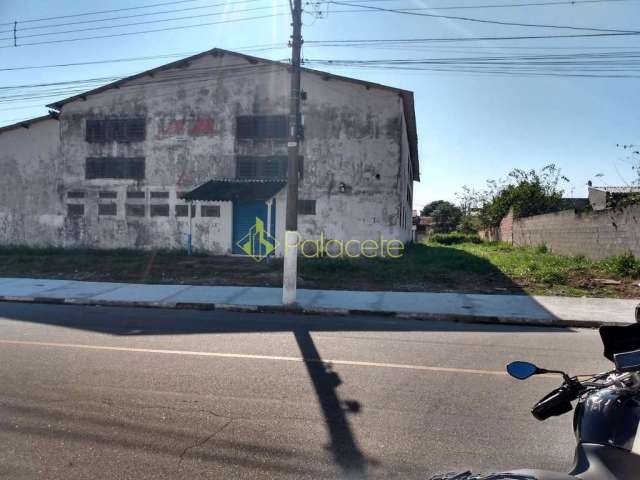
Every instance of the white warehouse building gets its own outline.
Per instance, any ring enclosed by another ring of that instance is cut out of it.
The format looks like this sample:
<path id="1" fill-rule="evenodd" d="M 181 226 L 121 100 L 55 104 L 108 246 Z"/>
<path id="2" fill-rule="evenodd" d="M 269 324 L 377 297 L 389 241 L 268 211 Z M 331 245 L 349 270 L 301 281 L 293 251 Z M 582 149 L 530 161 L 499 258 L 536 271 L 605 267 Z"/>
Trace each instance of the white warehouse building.
<path id="1" fill-rule="evenodd" d="M 257 219 L 282 245 L 286 204 L 287 124 L 290 65 L 218 49 L 213 49 L 109 84 L 49 105 L 50 115 L 0 128 L 0 245 L 12 245 L 108 248 L 184 249 L 191 229 L 194 248 L 215 254 L 243 254 L 240 243 Z M 365 240 L 383 238 L 404 241 L 411 240 L 413 182 L 420 180 L 416 126 L 412 92 L 304 68 L 302 72 L 303 139 L 301 143 L 299 181 L 299 231 L 304 239 Z M 281 246 L 273 253 L 282 255 Z"/>

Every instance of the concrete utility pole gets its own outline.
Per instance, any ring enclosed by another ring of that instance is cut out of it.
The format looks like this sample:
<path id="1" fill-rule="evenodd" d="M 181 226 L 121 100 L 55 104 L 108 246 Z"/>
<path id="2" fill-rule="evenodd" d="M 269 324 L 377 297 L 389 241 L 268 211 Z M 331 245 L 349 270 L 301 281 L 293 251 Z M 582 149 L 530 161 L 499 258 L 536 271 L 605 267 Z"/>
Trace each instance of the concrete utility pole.
<path id="1" fill-rule="evenodd" d="M 291 43 L 292 49 L 290 99 L 288 153 L 287 195 L 283 282 L 283 305 L 293 305 L 296 301 L 298 228 L 297 221 L 298 211 L 298 183 L 299 169 L 298 165 L 300 134 L 300 76 L 302 38 L 301 33 L 302 22 L 301 17 L 302 12 L 301 0 L 293 0 L 292 6 L 292 24 L 293 30 Z"/>

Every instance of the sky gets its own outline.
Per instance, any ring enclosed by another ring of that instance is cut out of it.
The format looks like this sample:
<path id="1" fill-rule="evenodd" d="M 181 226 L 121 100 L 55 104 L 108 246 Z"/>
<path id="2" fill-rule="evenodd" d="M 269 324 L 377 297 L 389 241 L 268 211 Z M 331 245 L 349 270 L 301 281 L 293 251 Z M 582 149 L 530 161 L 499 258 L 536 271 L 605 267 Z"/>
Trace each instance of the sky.
<path id="1" fill-rule="evenodd" d="M 585 197 L 589 179 L 596 185 L 627 185 L 635 174 L 618 144 L 640 143 L 640 34 L 591 37 L 433 42 L 408 45 L 314 45 L 314 41 L 511 37 L 584 34 L 599 35 L 600 31 L 505 25 L 423 15 L 442 15 L 501 22 L 640 32 L 640 0 L 592 0 L 569 4 L 560 0 L 338 0 L 361 7 L 304 1 L 303 33 L 305 66 L 414 91 L 422 181 L 415 184 L 414 209 L 439 198 L 454 201 L 463 184 L 481 190 L 487 179 L 504 178 L 511 169 L 537 169 L 554 162 L 571 182 L 565 184 L 565 196 Z M 0 1 L 0 126 L 47 113 L 44 104 L 69 96 L 62 88 L 24 89 L 24 85 L 130 75 L 216 46 L 277 60 L 289 58 L 290 13 L 287 0 L 116 0 L 97 2 L 62 0 L 24 0 L 20 2 Z M 542 69 L 525 67 L 430 66 L 428 70 L 355 65 L 335 65 L 335 60 L 420 60 L 473 58 L 473 63 L 522 55 L 539 57 L 550 64 Z M 567 68 L 553 55 L 609 53 L 622 51 L 626 58 L 603 59 L 606 69 L 586 63 L 570 69 L 570 73 L 584 76 L 566 76 Z M 172 57 L 121 62 L 46 68 L 42 66 L 176 54 Z M 171 30 L 68 42 L 59 40 L 172 28 Z M 374 9 L 410 9 L 416 16 Z M 78 14 L 127 8 L 119 12 L 85 15 Z M 16 21 L 17 47 L 13 47 L 13 22 Z M 139 22 L 150 23 L 104 28 Z M 18 67 L 38 68 L 5 70 Z M 100 85 L 91 83 L 86 89 Z"/>

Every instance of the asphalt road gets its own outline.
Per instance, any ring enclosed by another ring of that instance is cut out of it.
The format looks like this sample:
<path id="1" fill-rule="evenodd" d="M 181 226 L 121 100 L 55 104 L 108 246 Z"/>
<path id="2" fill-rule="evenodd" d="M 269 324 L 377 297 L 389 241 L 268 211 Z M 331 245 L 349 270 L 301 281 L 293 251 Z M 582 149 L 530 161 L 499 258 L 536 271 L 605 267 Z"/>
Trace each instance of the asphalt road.
<path id="1" fill-rule="evenodd" d="M 15 304 L 0 303 L 0 477 L 61 479 L 338 478 L 427 478 L 436 472 L 467 468 L 484 472 L 515 467 L 568 469 L 572 458 L 571 415 L 541 423 L 528 414 L 531 405 L 560 382 L 554 378 L 536 377 L 521 383 L 503 374 L 506 362 L 524 358 L 543 366 L 585 373 L 607 369 L 597 331 L 458 324 L 358 317 L 333 317 Z"/>

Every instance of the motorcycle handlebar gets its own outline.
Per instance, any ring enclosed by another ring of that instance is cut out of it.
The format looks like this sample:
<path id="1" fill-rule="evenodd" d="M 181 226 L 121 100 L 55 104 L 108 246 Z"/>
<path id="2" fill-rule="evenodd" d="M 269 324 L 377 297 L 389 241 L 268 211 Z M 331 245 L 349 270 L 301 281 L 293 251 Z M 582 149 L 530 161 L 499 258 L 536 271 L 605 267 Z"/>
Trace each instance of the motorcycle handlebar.
<path id="1" fill-rule="evenodd" d="M 559 416 L 572 410 L 572 406 L 571 401 L 576 399 L 578 394 L 568 385 L 564 385 L 551 392 L 535 404 L 531 411 L 532 415 L 537 419 L 541 421 L 553 416 Z"/>

